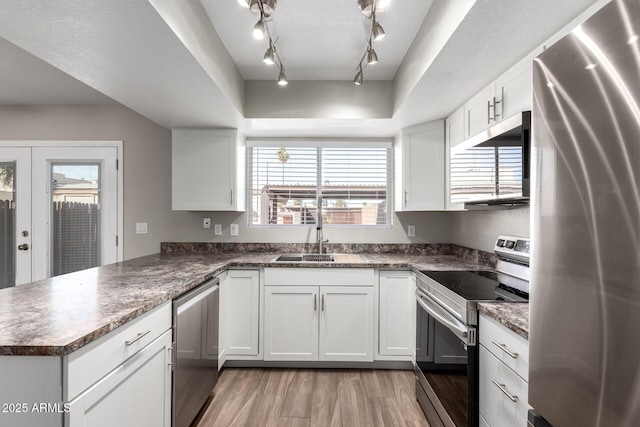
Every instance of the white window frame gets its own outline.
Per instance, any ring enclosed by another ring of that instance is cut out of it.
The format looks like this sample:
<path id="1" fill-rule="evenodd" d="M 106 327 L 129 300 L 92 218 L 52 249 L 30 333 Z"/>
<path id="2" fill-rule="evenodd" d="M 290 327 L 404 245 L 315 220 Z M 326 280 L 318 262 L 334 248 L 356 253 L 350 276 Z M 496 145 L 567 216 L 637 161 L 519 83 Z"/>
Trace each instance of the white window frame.
<path id="1" fill-rule="evenodd" d="M 247 223 L 249 228 L 275 228 L 279 229 L 293 227 L 300 228 L 316 228 L 316 224 L 260 224 L 252 223 L 251 213 L 254 207 L 252 199 L 253 185 L 253 169 L 250 163 L 249 151 L 254 147 L 270 147 L 331 148 L 387 148 L 388 180 L 387 197 L 388 223 L 375 225 L 367 224 L 323 224 L 323 228 L 348 228 L 363 229 L 367 228 L 384 229 L 389 229 L 393 227 L 393 216 L 394 208 L 393 204 L 394 196 L 393 192 L 395 183 L 393 139 L 389 138 L 263 138 L 247 137 L 246 142 L 246 189 Z"/>

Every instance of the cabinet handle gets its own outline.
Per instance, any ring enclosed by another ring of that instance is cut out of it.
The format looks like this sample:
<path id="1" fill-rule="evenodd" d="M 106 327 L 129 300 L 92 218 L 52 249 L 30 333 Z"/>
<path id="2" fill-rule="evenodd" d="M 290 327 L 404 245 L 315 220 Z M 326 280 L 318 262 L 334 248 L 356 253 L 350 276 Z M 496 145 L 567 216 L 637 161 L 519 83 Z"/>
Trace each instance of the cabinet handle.
<path id="1" fill-rule="evenodd" d="M 147 331 L 142 333 L 138 333 L 137 337 L 131 340 L 125 341 L 125 344 L 126 346 L 130 346 L 151 332 L 151 330 L 147 330 Z"/>
<path id="2" fill-rule="evenodd" d="M 230 189 L 230 204 L 233 205 L 233 189 Z"/>
<path id="3" fill-rule="evenodd" d="M 168 366 L 173 367 L 173 347 L 168 347 L 169 359 Z"/>
<path id="4" fill-rule="evenodd" d="M 500 384 L 494 379 L 492 379 L 492 382 L 513 402 L 517 402 L 518 398 L 518 396 L 514 396 L 512 395 L 506 390 L 505 385 L 506 384 Z"/>
<path id="5" fill-rule="evenodd" d="M 493 98 L 493 105 L 494 115 L 493 120 L 496 121 L 498 116 L 499 117 L 502 115 L 497 113 L 497 104 L 499 104 L 503 101 L 501 100 L 497 100 L 495 96 Z"/>
<path id="6" fill-rule="evenodd" d="M 489 99 L 487 102 L 487 124 L 490 124 L 491 122 L 491 102 Z"/>
<path id="7" fill-rule="evenodd" d="M 404 204 L 406 208 L 408 202 L 407 198 L 408 194 L 408 192 L 405 188 L 404 195 Z"/>
<path id="8" fill-rule="evenodd" d="M 314 295 L 314 312 L 318 311 L 317 310 L 317 295 Z"/>
<path id="9" fill-rule="evenodd" d="M 324 294 L 322 294 L 321 299 L 321 311 L 324 311 L 325 304 L 324 303 Z"/>
<path id="10" fill-rule="evenodd" d="M 514 359 L 517 359 L 518 357 L 518 353 L 515 353 L 510 351 L 506 348 L 506 344 L 502 344 L 492 340 L 492 343 L 499 348 L 504 352 Z"/>

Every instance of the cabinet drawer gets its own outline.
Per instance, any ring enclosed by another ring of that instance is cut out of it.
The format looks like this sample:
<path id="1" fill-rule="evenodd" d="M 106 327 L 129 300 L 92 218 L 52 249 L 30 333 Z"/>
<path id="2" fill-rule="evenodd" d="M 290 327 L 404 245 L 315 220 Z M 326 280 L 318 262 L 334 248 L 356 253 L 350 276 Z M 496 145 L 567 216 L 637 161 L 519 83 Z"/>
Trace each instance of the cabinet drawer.
<path id="1" fill-rule="evenodd" d="M 108 334 L 72 353 L 65 357 L 64 366 L 66 370 L 64 391 L 66 390 L 65 400 L 70 400 L 96 382 L 123 362 L 134 355 L 165 332 L 171 328 L 171 302 L 167 302 L 161 306 L 116 329 Z M 133 342 L 138 336 L 142 336 L 137 341 Z"/>
<path id="2" fill-rule="evenodd" d="M 265 269 L 265 286 L 285 286 L 289 285 L 300 286 L 308 285 L 317 286 L 348 285 L 349 286 L 374 286 L 374 270 L 369 268 L 270 268 Z"/>
<path id="3" fill-rule="evenodd" d="M 480 343 L 501 361 L 513 370 L 522 378 L 528 382 L 528 370 L 529 364 L 528 341 L 519 335 L 511 331 L 493 319 L 481 314 L 479 326 L 479 337 Z"/>
<path id="4" fill-rule="evenodd" d="M 481 344 L 478 349 L 480 353 L 479 388 L 479 410 L 481 415 L 491 427 L 505 427 L 526 426 L 528 409 L 528 384 L 508 367 L 499 360 Z M 511 400 L 507 393 L 517 401 Z M 503 393 L 500 387 L 504 389 Z"/>

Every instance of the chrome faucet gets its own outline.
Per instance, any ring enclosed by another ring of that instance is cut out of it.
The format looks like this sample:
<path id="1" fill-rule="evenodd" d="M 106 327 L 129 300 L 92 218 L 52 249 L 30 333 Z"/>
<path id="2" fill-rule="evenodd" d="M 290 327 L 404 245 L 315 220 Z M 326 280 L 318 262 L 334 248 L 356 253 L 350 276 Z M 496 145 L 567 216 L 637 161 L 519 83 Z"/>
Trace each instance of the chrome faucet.
<path id="1" fill-rule="evenodd" d="M 318 247 L 318 254 L 323 255 L 323 243 L 327 243 L 329 239 L 323 240 L 323 229 L 322 206 L 322 195 L 320 190 L 318 190 L 317 197 L 317 207 L 316 220 L 317 224 L 316 231 L 316 240 Z"/>

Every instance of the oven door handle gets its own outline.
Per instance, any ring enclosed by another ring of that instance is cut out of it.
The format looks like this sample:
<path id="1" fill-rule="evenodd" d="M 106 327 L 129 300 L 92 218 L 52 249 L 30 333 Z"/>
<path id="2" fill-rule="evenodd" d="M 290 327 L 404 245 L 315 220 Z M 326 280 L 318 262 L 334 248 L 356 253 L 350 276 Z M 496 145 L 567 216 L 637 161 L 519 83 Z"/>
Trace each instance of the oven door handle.
<path id="1" fill-rule="evenodd" d="M 423 309 L 433 317 L 443 324 L 464 342 L 467 344 L 469 332 L 469 328 L 461 322 L 456 319 L 449 313 L 443 309 L 432 299 L 427 295 L 417 290 L 416 294 L 418 302 Z"/>

